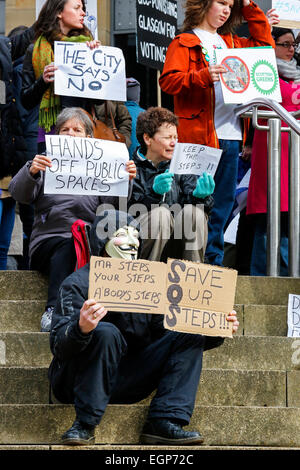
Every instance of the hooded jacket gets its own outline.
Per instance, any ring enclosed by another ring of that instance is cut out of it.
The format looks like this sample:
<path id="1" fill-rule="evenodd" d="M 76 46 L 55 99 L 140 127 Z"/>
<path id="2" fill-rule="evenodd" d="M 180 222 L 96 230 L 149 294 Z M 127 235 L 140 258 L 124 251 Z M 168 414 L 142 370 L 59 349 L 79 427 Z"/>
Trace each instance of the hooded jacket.
<path id="1" fill-rule="evenodd" d="M 91 340 L 94 330 L 87 334 L 81 333 L 79 325 L 80 310 L 84 302 L 88 298 L 89 276 L 89 263 L 67 277 L 62 284 L 59 292 L 57 304 L 53 315 L 50 336 L 50 345 L 54 358 L 50 368 L 51 374 L 58 364 L 62 364 L 85 349 Z M 128 349 L 132 352 L 137 351 L 164 335 L 166 331 L 163 326 L 163 315 L 140 314 L 124 312 L 108 312 L 99 324 L 104 321 L 114 324 L 121 332 L 127 344 Z M 108 210 L 101 213 L 95 220 L 91 228 L 90 237 L 91 254 L 100 257 L 107 241 L 119 227 L 126 225 L 132 225 L 138 228 L 136 221 L 127 213 L 116 211 Z M 206 349 L 218 346 L 223 343 L 223 338 L 206 337 Z M 97 234 L 97 227 L 101 228 L 101 232 L 107 232 L 106 238 L 99 238 Z"/>
<path id="2" fill-rule="evenodd" d="M 0 138 L 0 178 L 7 176 L 12 176 L 16 174 L 19 169 L 23 166 L 27 159 L 26 151 L 27 147 L 23 132 L 22 124 L 18 110 L 13 84 L 13 62 L 24 54 L 34 34 L 34 28 L 30 27 L 22 33 L 10 38 L 4 36 L 0 37 L 0 79 L 5 82 L 6 94 L 6 104 L 0 104 L 1 123 Z"/>

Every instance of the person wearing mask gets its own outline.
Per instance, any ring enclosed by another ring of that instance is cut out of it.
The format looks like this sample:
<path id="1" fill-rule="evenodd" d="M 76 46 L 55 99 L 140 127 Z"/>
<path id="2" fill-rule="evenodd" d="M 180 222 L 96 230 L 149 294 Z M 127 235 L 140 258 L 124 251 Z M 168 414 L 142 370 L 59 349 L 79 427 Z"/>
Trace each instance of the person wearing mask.
<path id="1" fill-rule="evenodd" d="M 57 400 L 63 403 L 73 403 L 75 410 L 75 420 L 71 427 L 63 433 L 61 440 L 64 445 L 92 445 L 95 441 L 95 429 L 99 425 L 108 403 L 134 403 L 140 401 L 156 390 L 150 404 L 147 418 L 140 437 L 141 444 L 156 445 L 191 445 L 201 444 L 204 439 L 200 432 L 183 429 L 189 422 L 192 415 L 202 368 L 202 357 L 204 351 L 221 345 L 225 339 L 218 337 L 210 337 L 197 334 L 186 334 L 168 330 L 163 327 L 163 315 L 122 312 L 109 312 L 99 301 L 89 297 L 89 263 L 70 275 L 62 284 L 53 317 L 50 338 L 50 345 L 53 356 L 48 373 L 52 391 Z M 91 251 L 94 256 L 105 256 L 109 262 L 110 257 L 133 261 L 140 257 L 142 242 L 139 238 L 139 225 L 128 213 L 112 210 L 100 212 L 92 225 L 90 235 Z M 239 324 L 234 310 L 227 315 L 227 320 L 233 323 L 233 334 L 237 331 Z"/>

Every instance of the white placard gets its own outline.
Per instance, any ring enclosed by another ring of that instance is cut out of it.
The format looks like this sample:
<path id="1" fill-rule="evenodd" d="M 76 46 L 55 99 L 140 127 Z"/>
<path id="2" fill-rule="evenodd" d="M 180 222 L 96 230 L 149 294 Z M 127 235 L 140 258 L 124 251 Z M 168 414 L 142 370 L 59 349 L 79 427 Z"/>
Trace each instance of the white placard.
<path id="1" fill-rule="evenodd" d="M 125 168 L 126 163 L 129 158 L 128 150 L 125 144 L 116 142 L 97 139 L 74 137 L 62 135 L 46 135 L 46 147 L 47 155 L 51 157 L 52 163 L 52 167 L 46 169 L 45 175 L 44 194 L 61 194 L 128 197 L 128 182 L 129 178 L 128 173 Z"/>
<path id="2" fill-rule="evenodd" d="M 86 10 L 86 15 L 84 19 L 85 26 L 90 30 L 92 34 L 94 39 L 98 39 L 97 17 L 97 0 L 85 0 Z M 46 0 L 36 0 L 36 19 L 38 18 L 40 11 Z"/>
<path id="3" fill-rule="evenodd" d="M 55 94 L 60 95 L 72 96 L 99 99 L 105 99 L 119 101 L 126 101 L 126 85 L 125 60 L 121 49 L 113 47 L 102 46 L 92 50 L 84 43 L 55 41 L 54 46 L 55 65 L 59 68 L 55 72 L 54 90 Z"/>
<path id="4" fill-rule="evenodd" d="M 213 148 L 206 146 L 197 144 L 185 143 L 176 143 L 169 169 L 170 173 L 179 174 L 192 174 L 201 175 L 205 172 L 214 176 L 222 153 L 222 149 Z"/>
<path id="5" fill-rule="evenodd" d="M 287 336 L 290 337 L 300 337 L 300 295 L 294 294 L 289 294 L 288 305 L 288 332 Z"/>
<path id="6" fill-rule="evenodd" d="M 259 97 L 269 98 L 278 102 L 282 101 L 275 53 L 273 48 L 269 47 L 256 47 L 252 48 L 216 49 L 216 53 L 217 63 L 224 65 L 229 72 L 220 74 L 220 80 L 225 103 L 237 104 L 246 102 Z"/>
<path id="7" fill-rule="evenodd" d="M 278 14 L 280 20 L 286 20 L 289 22 L 293 23 L 300 22 L 300 1 L 298 0 L 272 0 L 272 8 L 276 9 L 276 13 Z"/>

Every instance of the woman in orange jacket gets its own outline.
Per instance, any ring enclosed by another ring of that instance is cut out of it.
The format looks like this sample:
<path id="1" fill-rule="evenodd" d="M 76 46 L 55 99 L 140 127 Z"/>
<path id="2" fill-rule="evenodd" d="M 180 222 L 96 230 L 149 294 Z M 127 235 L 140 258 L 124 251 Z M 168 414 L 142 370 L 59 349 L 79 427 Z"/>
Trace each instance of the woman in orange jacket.
<path id="1" fill-rule="evenodd" d="M 167 49 L 166 59 L 160 81 L 160 85 L 163 91 L 174 96 L 174 112 L 179 118 L 178 137 L 180 142 L 195 143 L 223 149 L 222 156 L 215 176 L 214 207 L 210 216 L 208 242 L 206 253 L 206 261 L 215 265 L 222 265 L 224 253 L 224 229 L 233 207 L 237 177 L 238 157 L 242 140 L 241 120 L 235 116 L 234 105 L 225 105 L 220 87 L 220 74 L 228 70 L 216 62 L 215 49 L 262 46 L 274 46 L 269 23 L 264 13 L 256 4 L 249 0 L 187 0 L 183 32 L 175 37 Z M 234 27 L 241 23 L 243 17 L 248 23 L 250 38 L 242 38 L 233 34 Z"/>

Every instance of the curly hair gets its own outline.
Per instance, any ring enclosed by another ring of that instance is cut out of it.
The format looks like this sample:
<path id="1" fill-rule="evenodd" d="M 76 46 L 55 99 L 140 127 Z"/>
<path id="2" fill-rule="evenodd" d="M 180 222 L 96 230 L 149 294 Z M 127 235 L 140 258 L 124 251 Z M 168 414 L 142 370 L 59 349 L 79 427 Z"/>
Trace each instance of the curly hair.
<path id="1" fill-rule="evenodd" d="M 183 32 L 191 30 L 197 27 L 202 23 L 214 0 L 186 0 L 185 5 L 185 16 L 182 31 Z M 234 0 L 233 7 L 232 7 L 230 16 L 222 27 L 218 29 L 218 33 L 223 34 L 229 33 L 233 33 L 236 27 L 242 23 L 241 4 L 241 0 Z"/>
<path id="2" fill-rule="evenodd" d="M 55 40 L 60 40 L 63 35 L 61 30 L 59 24 L 58 14 L 62 12 L 68 0 L 47 0 L 44 4 L 35 23 L 35 41 L 41 34 L 47 39 L 50 44 L 53 44 Z M 68 36 L 77 36 L 82 34 L 88 36 L 92 37 L 92 35 L 88 28 L 84 24 L 82 29 L 73 29 L 69 31 Z M 83 10 L 86 11 L 85 1 L 81 0 Z"/>
<path id="3" fill-rule="evenodd" d="M 160 107 L 150 107 L 145 111 L 140 113 L 137 119 L 136 126 L 136 136 L 139 143 L 141 147 L 141 151 L 145 156 L 147 149 L 146 145 L 144 141 L 143 135 L 146 134 L 150 137 L 153 137 L 160 127 L 165 123 L 178 127 L 178 119 L 176 115 L 172 112 L 166 108 Z"/>

